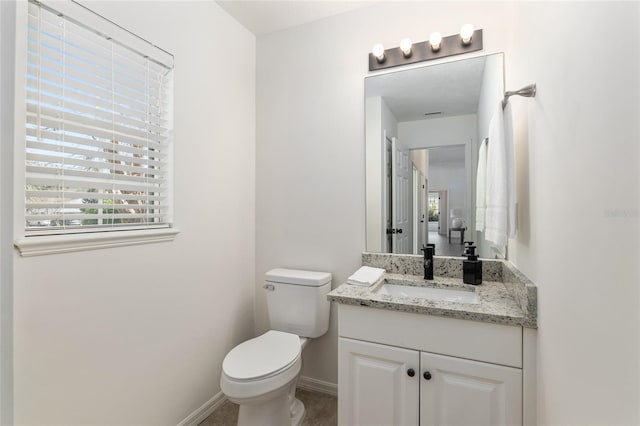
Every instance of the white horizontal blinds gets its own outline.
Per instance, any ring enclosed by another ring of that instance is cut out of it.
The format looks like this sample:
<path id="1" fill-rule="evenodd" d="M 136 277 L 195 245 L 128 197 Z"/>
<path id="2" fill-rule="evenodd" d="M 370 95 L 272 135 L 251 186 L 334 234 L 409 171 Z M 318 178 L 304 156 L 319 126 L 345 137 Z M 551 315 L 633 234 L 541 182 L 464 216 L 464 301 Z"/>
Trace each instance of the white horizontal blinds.
<path id="1" fill-rule="evenodd" d="M 170 198 L 171 100 L 173 59 L 169 54 L 148 44 L 117 26 L 73 3 L 53 3 L 54 7 L 63 4 L 63 13 L 36 2 L 30 2 L 28 29 L 26 155 L 26 230 L 29 235 L 169 226 L 171 209 Z M 79 18 L 74 19 L 74 6 Z"/>

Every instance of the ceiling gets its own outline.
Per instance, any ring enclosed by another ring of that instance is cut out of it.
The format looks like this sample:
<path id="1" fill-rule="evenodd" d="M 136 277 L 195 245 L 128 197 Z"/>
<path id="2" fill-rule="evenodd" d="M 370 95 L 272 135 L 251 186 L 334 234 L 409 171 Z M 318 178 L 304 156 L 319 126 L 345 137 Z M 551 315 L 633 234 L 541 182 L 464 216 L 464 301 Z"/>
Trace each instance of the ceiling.
<path id="1" fill-rule="evenodd" d="M 216 0 L 217 3 L 239 22 L 256 36 L 262 35 L 315 21 L 331 16 L 369 6 L 377 1 L 366 1 L 300 0 L 277 1 L 263 0 L 246 1 L 242 0 Z"/>

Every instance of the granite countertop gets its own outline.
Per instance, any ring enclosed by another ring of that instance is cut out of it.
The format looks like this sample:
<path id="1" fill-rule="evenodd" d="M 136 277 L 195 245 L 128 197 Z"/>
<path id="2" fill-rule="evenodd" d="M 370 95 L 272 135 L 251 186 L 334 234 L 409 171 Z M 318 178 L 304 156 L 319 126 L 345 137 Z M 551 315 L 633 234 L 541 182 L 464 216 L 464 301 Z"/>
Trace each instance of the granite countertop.
<path id="1" fill-rule="evenodd" d="M 436 275 L 433 281 L 424 280 L 422 276 L 410 274 L 416 270 L 411 263 L 422 261 L 421 256 L 405 256 L 404 260 L 397 255 L 375 255 L 364 253 L 363 264 L 371 266 L 384 267 L 387 271 L 379 281 L 370 287 L 357 286 L 344 283 L 328 294 L 328 300 L 343 304 L 355 305 L 423 314 L 533 328 L 537 328 L 537 295 L 535 286 L 511 265 L 504 265 L 505 261 L 483 261 L 483 274 L 486 278 L 480 286 L 464 284 L 455 270 L 454 264 L 461 263 L 460 259 L 446 258 L 436 259 L 435 271 L 443 271 L 443 276 Z M 479 298 L 479 304 L 435 300 L 418 297 L 403 297 L 377 293 L 380 287 L 386 283 L 413 286 L 422 286 L 475 292 Z"/>

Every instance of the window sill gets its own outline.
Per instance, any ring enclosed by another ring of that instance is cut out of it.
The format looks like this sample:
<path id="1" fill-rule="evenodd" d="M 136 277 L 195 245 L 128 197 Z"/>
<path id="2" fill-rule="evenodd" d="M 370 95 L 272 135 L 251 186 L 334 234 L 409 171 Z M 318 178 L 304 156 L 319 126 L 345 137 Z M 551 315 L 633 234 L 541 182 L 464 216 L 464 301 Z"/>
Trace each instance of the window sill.
<path id="1" fill-rule="evenodd" d="M 46 236 L 36 236 L 24 237 L 14 242 L 14 246 L 18 249 L 22 257 L 26 257 L 82 251 L 116 247 L 128 246 L 152 243 L 173 241 L 180 231 L 175 228 L 164 228 L 159 229 L 101 232 L 90 233 Z"/>

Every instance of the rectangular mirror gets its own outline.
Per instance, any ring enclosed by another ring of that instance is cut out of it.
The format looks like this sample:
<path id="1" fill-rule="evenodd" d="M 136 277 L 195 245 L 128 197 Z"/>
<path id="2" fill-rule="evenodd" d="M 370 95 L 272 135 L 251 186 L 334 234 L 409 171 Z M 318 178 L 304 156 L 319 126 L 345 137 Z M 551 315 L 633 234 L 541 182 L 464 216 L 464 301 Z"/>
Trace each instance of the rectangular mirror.
<path id="1" fill-rule="evenodd" d="M 444 63 L 367 76 L 365 80 L 366 196 L 366 213 L 367 251 L 406 254 L 421 254 L 420 248 L 427 243 L 436 243 L 436 255 L 461 256 L 463 249 L 463 241 L 474 241 L 482 258 L 505 258 L 506 248 L 485 241 L 481 232 L 475 230 L 476 171 L 480 144 L 488 135 L 490 119 L 504 96 L 504 56 L 500 53 Z"/>

